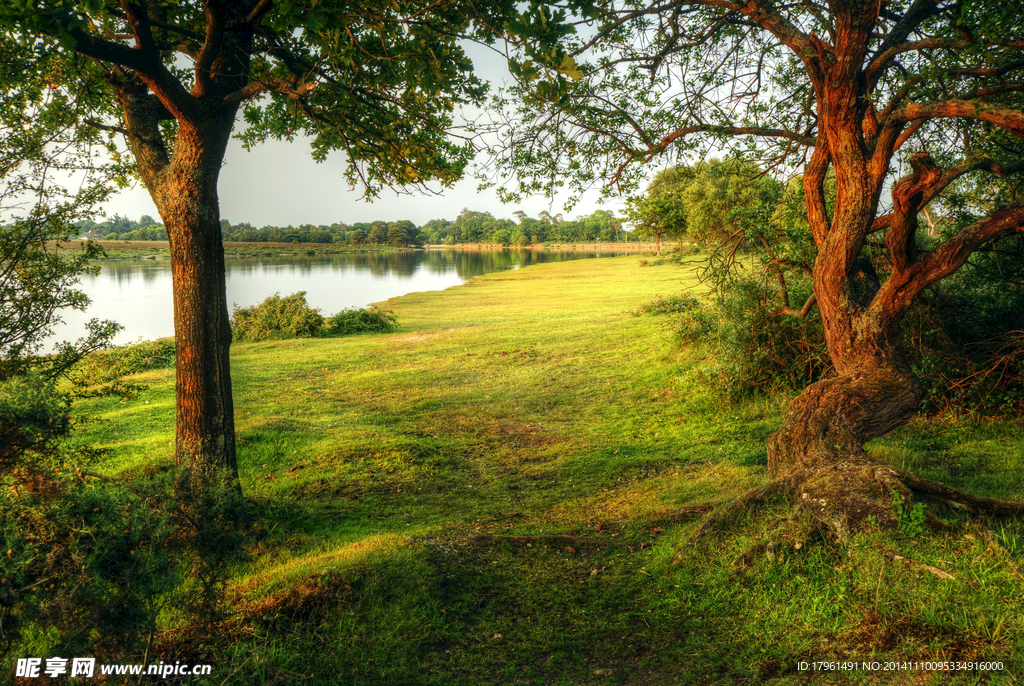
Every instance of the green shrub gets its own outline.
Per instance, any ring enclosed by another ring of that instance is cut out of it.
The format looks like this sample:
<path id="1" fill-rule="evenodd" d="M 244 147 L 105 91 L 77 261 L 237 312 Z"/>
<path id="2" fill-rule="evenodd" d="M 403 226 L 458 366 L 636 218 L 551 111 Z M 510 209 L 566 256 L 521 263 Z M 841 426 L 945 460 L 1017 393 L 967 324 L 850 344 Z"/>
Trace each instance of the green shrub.
<path id="1" fill-rule="evenodd" d="M 375 308 L 366 309 L 348 309 L 344 310 L 328 320 L 324 333 L 331 335 L 345 335 L 363 333 L 386 333 L 398 329 L 397 318 L 392 312 Z"/>
<path id="2" fill-rule="evenodd" d="M 683 313 L 693 309 L 702 307 L 701 301 L 693 296 L 685 295 L 670 296 L 666 298 L 659 295 L 655 299 L 648 303 L 641 306 L 631 313 L 637 316 L 645 314 L 658 315 Z"/>
<path id="3" fill-rule="evenodd" d="M 4 621 L 0 641 L 1 654 L 92 654 L 116 657 L 142 645 L 163 609 L 172 609 L 186 621 L 216 621 L 222 605 L 226 568 L 241 552 L 244 533 L 250 520 L 248 503 L 224 479 L 212 480 L 203 492 L 195 495 L 180 486 L 192 472 L 192 466 L 115 479 L 86 472 L 97 451 L 86 447 L 70 448 L 66 442 L 74 427 L 68 413 L 71 397 L 37 369 L 0 382 L 0 551 L 0 617 Z"/>
<path id="4" fill-rule="evenodd" d="M 319 310 L 311 307 L 306 303 L 305 292 L 299 292 L 282 298 L 277 292 L 258 305 L 247 308 L 234 308 L 231 321 L 234 341 L 257 341 L 273 339 L 330 335 L 346 335 L 362 333 L 384 333 L 397 330 L 397 317 L 391 312 L 376 308 L 360 309 L 356 308 L 344 310 L 332 317 L 326 318 L 321 315 Z"/>
<path id="5" fill-rule="evenodd" d="M 832 368 L 824 341 L 824 334 L 819 317 L 814 313 L 803 320 L 778 314 L 778 294 L 773 287 L 753 278 L 737 278 L 721 289 L 718 297 L 706 301 L 686 295 L 658 299 L 638 309 L 638 313 L 675 315 L 668 325 L 679 345 L 697 342 L 712 342 L 716 348 L 716 373 L 709 377 L 734 400 L 755 393 L 791 392 L 802 389 Z M 796 292 L 797 299 L 805 294 Z"/>
<path id="6" fill-rule="evenodd" d="M 816 310 L 802 320 L 796 317 L 778 314 L 779 300 L 777 289 L 754 278 L 737 279 L 720 297 L 717 307 L 719 317 L 718 338 L 724 383 L 730 397 L 735 398 L 759 392 L 799 391 L 831 370 L 832 364 L 825 343 L 823 326 Z M 794 284 L 789 284 L 795 302 L 800 302 L 809 295 Z"/>
<path id="7" fill-rule="evenodd" d="M 686 306 L 679 309 L 670 325 L 671 330 L 676 340 L 680 345 L 708 340 L 708 339 L 717 335 L 718 317 L 713 308 L 707 303 L 691 297 L 684 297 L 687 301 Z"/>
<path id="8" fill-rule="evenodd" d="M 188 466 L 124 480 L 99 478 L 77 469 L 35 474 L 33 480 L 9 472 L 0 475 L 0 542 L 6 554 L 0 557 L 0 616 L 4 617 L 5 632 L 0 637 L 0 651 L 28 654 L 88 654 L 113 658 L 142 649 L 161 615 L 184 622 L 206 624 L 222 619 L 225 582 L 230 564 L 243 558 L 243 541 L 252 518 L 249 505 L 236 490 L 216 483 L 200 497 L 185 497 L 177 484 L 187 478 Z"/>
<path id="9" fill-rule="evenodd" d="M 0 478 L 5 472 L 15 469 L 21 469 L 29 454 L 45 453 L 53 442 L 61 439 L 70 431 L 71 425 L 67 398 L 57 393 L 53 382 L 34 370 L 0 382 Z M 36 455 L 33 459 L 37 464 L 43 461 Z"/>
<path id="10" fill-rule="evenodd" d="M 140 340 L 136 343 L 93 352 L 83 358 L 75 368 L 72 374 L 75 381 L 81 385 L 92 385 L 114 381 L 123 377 L 152 369 L 171 367 L 175 365 L 175 343 L 173 337 L 151 341 Z"/>
<path id="11" fill-rule="evenodd" d="M 234 341 L 258 341 L 274 339 L 317 336 L 321 331 L 325 322 L 318 309 L 313 308 L 308 305 L 305 298 L 306 292 L 302 291 L 281 298 L 278 292 L 257 305 L 246 308 L 235 307 L 231 317 L 231 324 Z"/>

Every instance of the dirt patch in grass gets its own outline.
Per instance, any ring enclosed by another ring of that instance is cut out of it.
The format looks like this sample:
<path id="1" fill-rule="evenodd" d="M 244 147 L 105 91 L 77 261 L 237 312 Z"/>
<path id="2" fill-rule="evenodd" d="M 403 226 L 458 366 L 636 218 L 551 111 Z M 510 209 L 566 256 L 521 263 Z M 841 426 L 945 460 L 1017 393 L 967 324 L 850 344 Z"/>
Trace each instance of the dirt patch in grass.
<path id="1" fill-rule="evenodd" d="M 506 445 L 515 448 L 534 448 L 568 443 L 571 439 L 545 433 L 541 425 L 530 423 L 506 423 L 497 426 L 497 433 Z"/>

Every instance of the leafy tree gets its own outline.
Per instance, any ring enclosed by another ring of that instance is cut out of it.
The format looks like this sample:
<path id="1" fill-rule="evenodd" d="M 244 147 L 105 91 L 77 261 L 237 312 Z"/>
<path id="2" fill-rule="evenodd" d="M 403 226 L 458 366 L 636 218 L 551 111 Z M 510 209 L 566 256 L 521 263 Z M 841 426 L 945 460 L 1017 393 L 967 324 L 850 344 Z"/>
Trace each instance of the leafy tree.
<path id="1" fill-rule="evenodd" d="M 82 112 L 89 87 L 81 92 L 44 87 L 51 73 L 61 65 L 53 55 L 39 55 L 21 46 L 0 44 L 0 199 L 0 221 L 10 222 L 0 225 L 0 382 L 21 375 L 34 366 L 50 381 L 65 372 L 87 353 L 106 345 L 120 327 L 109 321 L 90 320 L 86 335 L 74 343 L 56 343 L 56 355 L 39 359 L 45 342 L 61 319 L 60 312 L 67 308 L 85 310 L 90 300 L 77 286 L 81 276 L 99 271 L 92 261 L 103 252 L 95 243 L 85 242 L 78 251 L 66 245 L 78 236 L 78 225 L 90 220 L 92 208 L 111 194 L 111 182 L 122 170 L 115 164 L 97 164 L 93 156 L 98 137 L 95 132 L 76 131 L 75 120 Z"/>
<path id="2" fill-rule="evenodd" d="M 571 30 L 537 2 L 518 9 L 511 0 L 489 3 L 454 0 L 406 0 L 384 3 L 363 0 L 198 2 L 40 0 L 32 3 L 6 3 L 0 9 L 3 45 L 55 61 L 58 67 L 47 74 L 51 86 L 73 89 L 88 84 L 81 124 L 125 137 L 135 163 L 134 171 L 145 184 L 167 228 L 175 287 L 175 330 L 178 347 L 176 461 L 237 472 L 229 362 L 230 333 L 216 182 L 239 109 L 247 125 L 240 137 L 249 147 L 265 140 L 308 135 L 317 161 L 338 149 L 348 156 L 347 178 L 373 196 L 384 185 L 413 186 L 435 181 L 447 186 L 459 178 L 474 150 L 447 133 L 455 106 L 480 102 L 485 90 L 459 42 L 464 35 L 492 42 L 498 33 L 512 32 L 547 43 Z M 571 70 L 563 52 L 537 48 L 533 63 Z"/>
<path id="3" fill-rule="evenodd" d="M 627 219 L 633 223 L 633 236 L 642 239 L 655 238 L 657 255 L 662 255 L 661 242 L 663 237 L 676 235 L 680 236 L 684 235 L 686 228 L 686 216 L 682 205 L 679 201 L 668 198 L 649 197 L 645 198 L 632 198 L 627 201 Z"/>
<path id="4" fill-rule="evenodd" d="M 1024 65 L 1019 4 L 985 0 L 948 3 L 925 0 L 807 2 L 782 4 L 760 0 L 680 0 L 650 4 L 621 0 L 604 0 L 588 18 L 596 20 L 595 34 L 570 44 L 584 78 L 545 90 L 526 79 L 496 103 L 513 126 L 504 129 L 504 148 L 493 151 L 498 165 L 517 180 L 499 192 L 510 201 L 525 192 L 554 192 L 565 186 L 578 193 L 600 182 L 608 195 L 637 187 L 648 161 L 723 150 L 758 161 L 784 178 L 799 173 L 813 257 L 809 265 L 770 259 L 784 297 L 786 276 L 810 267 L 813 291 L 804 306 L 781 303 L 779 313 L 804 317 L 816 307 L 836 376 L 812 383 L 792 402 L 787 418 L 768 443 L 768 470 L 777 480 L 757 496 L 784 492 L 842 537 L 869 517 L 892 524 L 891 491 L 897 488 L 909 504 L 914 496 L 935 497 L 977 511 L 1020 514 L 1024 505 L 980 499 L 893 467 L 875 464 L 861 446 L 906 422 L 918 408 L 923 392 L 907 360 L 900 324 L 920 293 L 964 267 L 971 255 L 999 238 L 1024 232 Z M 944 240 L 927 244 L 918 234 L 919 213 L 935 199 L 954 209 Z"/>
<path id="5" fill-rule="evenodd" d="M 736 159 L 720 160 L 712 158 L 698 163 L 679 179 L 680 183 L 676 191 L 685 211 L 688 235 L 695 241 L 701 243 L 722 243 L 735 236 L 740 227 L 739 214 L 755 206 L 760 198 L 762 185 L 777 185 L 772 180 L 763 178 L 763 172 L 751 163 Z"/>
<path id="6" fill-rule="evenodd" d="M 584 219 L 586 227 L 587 240 L 598 240 L 608 242 L 617 242 L 621 228 L 621 221 L 616 217 L 612 211 L 599 209 Z"/>
<path id="7" fill-rule="evenodd" d="M 529 236 L 531 243 L 545 242 L 549 237 L 548 232 L 549 226 L 538 219 L 527 217 L 523 218 L 519 228 L 524 234 Z"/>
<path id="8" fill-rule="evenodd" d="M 331 243 L 333 240 L 332 234 L 328 231 L 319 229 L 315 229 L 308 234 L 304 241 L 314 243 Z"/>
<path id="9" fill-rule="evenodd" d="M 416 236 L 418 232 L 415 226 L 411 221 L 405 220 L 390 223 L 388 227 L 387 242 L 394 246 L 407 246 L 416 244 L 417 240 Z"/>
<path id="10" fill-rule="evenodd" d="M 0 545 L 5 552 L 0 558 L 0 653 L 13 654 L 28 646 L 46 649 L 59 642 L 60 653 L 86 651 L 108 656 L 134 646 L 152 628 L 163 604 L 173 596 L 180 610 L 201 605 L 207 619 L 219 593 L 205 593 L 207 581 L 221 589 L 228 558 L 222 552 L 238 549 L 225 536 L 218 508 L 202 510 L 211 521 L 201 537 L 172 521 L 187 518 L 178 507 L 153 514 L 147 504 L 171 502 L 166 491 L 136 500 L 122 485 L 107 488 L 106 477 L 87 485 L 85 464 L 95 451 L 82 447 L 73 450 L 64 443 L 75 425 L 69 414 L 71 398 L 84 393 L 73 370 L 84 355 L 108 344 L 118 325 L 92 320 L 83 339 L 56 344 L 56 354 L 39 356 L 64 308 L 84 309 L 90 301 L 78 287 L 80 276 L 96 271 L 90 263 L 101 251 L 89 242 L 77 250 L 68 245 L 95 204 L 109 195 L 112 179 L 122 172 L 116 164 L 97 164 L 92 150 L 97 132 L 76 130 L 75 124 L 88 93 L 44 86 L 61 60 L 0 43 L 0 214 L 7 223 L 0 228 Z M 90 396 L 125 389 L 88 390 Z M 219 551 L 215 558 L 201 556 L 210 549 Z M 56 384 L 62 375 L 73 383 Z M 238 520 L 238 509 L 225 513 Z"/>
<path id="11" fill-rule="evenodd" d="M 376 221 L 371 223 L 367 237 L 367 242 L 374 244 L 383 244 L 387 242 L 387 226 L 386 222 L 380 221 Z"/>
<path id="12" fill-rule="evenodd" d="M 106 222 L 113 233 L 119 234 L 126 234 L 132 231 L 136 228 L 137 224 L 126 216 L 116 214 Z"/>
<path id="13" fill-rule="evenodd" d="M 429 243 L 438 243 L 442 242 L 449 232 L 448 226 L 452 223 L 444 219 L 432 219 L 425 224 L 421 229 L 426 236 Z"/>
<path id="14" fill-rule="evenodd" d="M 512 233 L 507 229 L 502 228 L 494 232 L 491 238 L 492 242 L 504 246 L 506 246 L 512 242 Z"/>

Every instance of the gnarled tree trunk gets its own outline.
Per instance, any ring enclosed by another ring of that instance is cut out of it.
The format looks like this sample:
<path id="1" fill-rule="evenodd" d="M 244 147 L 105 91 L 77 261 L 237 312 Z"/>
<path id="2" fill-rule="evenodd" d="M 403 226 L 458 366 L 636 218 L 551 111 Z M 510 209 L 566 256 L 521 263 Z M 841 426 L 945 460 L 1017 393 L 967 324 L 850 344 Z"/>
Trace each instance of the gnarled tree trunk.
<path id="1" fill-rule="evenodd" d="M 848 536 L 869 516 L 882 525 L 895 523 L 892 507 L 894 490 L 899 491 L 902 498 L 910 502 L 910 495 L 891 467 L 872 462 L 863 450 L 863 444 L 907 422 L 919 406 L 921 388 L 897 349 L 888 354 L 864 355 L 863 359 L 847 365 L 842 374 L 810 385 L 791 403 L 782 426 L 771 438 L 768 445 L 769 473 L 776 478 L 791 501 L 810 511 L 842 538 Z"/>
<path id="2" fill-rule="evenodd" d="M 898 524 L 893 504 L 897 495 L 907 508 L 920 495 L 971 511 L 1024 514 L 1023 505 L 967 495 L 871 459 L 862 448 L 865 443 L 905 424 L 918 409 L 923 394 L 906 358 L 899 323 L 904 312 L 922 289 L 963 264 L 975 239 L 970 228 L 944 252 L 936 251 L 920 259 L 913 243 L 917 211 L 922 205 L 929 185 L 939 184 L 941 174 L 928 155 L 919 153 L 912 161 L 914 172 L 900 181 L 892 191 L 895 209 L 886 238 L 885 279 L 880 281 L 873 264 L 859 253 L 872 224 L 877 197 L 862 175 L 837 175 L 840 188 L 846 182 L 847 207 L 837 206 L 831 222 L 819 216 L 821 227 L 816 235 L 819 251 L 814 270 L 814 292 L 823 321 L 828 347 L 837 375 L 810 385 L 791 403 L 782 426 L 768 443 L 768 471 L 777 481 L 772 485 L 842 538 L 852 534 L 867 518 L 884 527 Z M 991 218 L 975 227 L 978 233 L 1006 231 Z M 871 212 L 857 212 L 858 201 Z M 857 167 L 860 159 L 847 166 Z"/>

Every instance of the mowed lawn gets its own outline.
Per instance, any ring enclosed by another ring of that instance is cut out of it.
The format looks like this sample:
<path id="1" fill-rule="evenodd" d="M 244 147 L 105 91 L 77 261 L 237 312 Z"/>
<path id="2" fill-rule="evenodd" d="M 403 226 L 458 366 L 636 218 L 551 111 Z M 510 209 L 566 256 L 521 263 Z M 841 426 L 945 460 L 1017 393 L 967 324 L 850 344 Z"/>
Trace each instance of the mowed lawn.
<path id="1" fill-rule="evenodd" d="M 669 318 L 632 314 L 656 296 L 704 292 L 694 276 L 700 257 L 642 267 L 636 255 L 540 265 L 481 277 L 448 291 L 411 294 L 382 304 L 397 314 L 401 328 L 390 334 L 238 344 L 232 347 L 238 453 L 243 489 L 260 510 L 249 562 L 235 570 L 229 596 L 237 614 L 212 637 L 194 628 L 166 633 L 156 643 L 160 656 L 216 659 L 213 683 L 510 684 L 841 683 L 856 677 L 880 683 L 939 683 L 941 672 L 905 670 L 884 675 L 801 672 L 800 661 L 948 660 L 1000 662 L 990 678 L 1020 676 L 1023 577 L 1016 561 L 1019 525 L 999 523 L 910 539 L 874 531 L 848 543 L 827 540 L 805 516 L 782 501 L 753 511 L 694 545 L 696 505 L 719 504 L 765 482 L 765 441 L 781 420 L 785 397 L 726 404 L 716 393 L 713 342 L 681 350 L 665 326 Z M 871 447 L 877 456 L 994 497 L 1021 498 L 1021 428 L 1001 423 L 918 422 Z M 173 369 L 137 375 L 149 388 L 134 401 L 89 401 L 78 408 L 91 418 L 79 440 L 110 449 L 102 468 L 109 474 L 139 473 L 171 462 L 174 412 Z M 941 683 L 976 683 L 977 670 Z M 969 456 L 976 469 L 956 471 Z"/>

